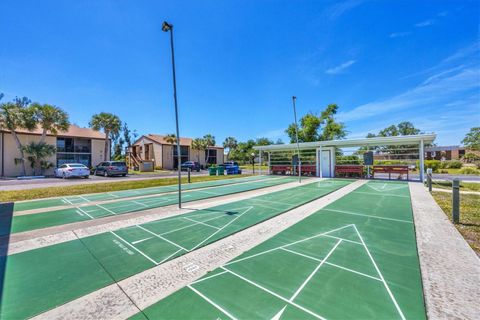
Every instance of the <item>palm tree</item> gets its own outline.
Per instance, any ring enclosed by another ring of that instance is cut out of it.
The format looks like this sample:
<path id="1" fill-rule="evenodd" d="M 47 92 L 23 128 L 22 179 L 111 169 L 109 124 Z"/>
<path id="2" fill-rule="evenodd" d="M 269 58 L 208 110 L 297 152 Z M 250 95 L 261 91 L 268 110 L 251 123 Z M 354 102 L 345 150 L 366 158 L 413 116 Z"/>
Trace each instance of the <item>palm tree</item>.
<path id="1" fill-rule="evenodd" d="M 14 102 L 9 102 L 0 104 L 0 127 L 9 130 L 15 141 L 18 150 L 20 154 L 20 158 L 15 159 L 15 164 L 20 163 L 22 166 L 22 175 L 26 176 L 25 157 L 22 144 L 16 132 L 19 129 L 26 129 L 30 131 L 34 130 L 36 127 L 36 120 L 32 109 L 27 107 L 30 102 L 27 98 L 20 99 L 16 98 Z"/>
<path id="2" fill-rule="evenodd" d="M 206 151 L 207 149 L 205 162 L 208 163 L 209 157 L 209 153 L 208 151 L 209 147 L 215 146 L 216 141 L 214 136 L 210 134 L 207 134 L 203 137 L 205 149 Z"/>
<path id="3" fill-rule="evenodd" d="M 231 150 L 237 148 L 238 144 L 237 140 L 233 137 L 227 137 L 223 143 L 223 147 L 226 148 L 228 148 L 227 159 L 230 160 L 230 154 Z"/>
<path id="4" fill-rule="evenodd" d="M 192 141 L 192 145 L 191 146 L 192 150 L 198 151 L 197 154 L 197 161 L 200 162 L 200 158 L 199 160 L 200 155 L 200 151 L 201 151 L 206 149 L 205 144 L 205 143 L 204 139 L 200 138 L 197 138 Z"/>
<path id="5" fill-rule="evenodd" d="M 104 158 L 104 161 L 107 161 L 108 157 L 109 148 L 109 144 L 108 142 L 110 134 L 118 134 L 120 130 L 121 126 L 121 121 L 119 117 L 111 113 L 100 112 L 102 113 L 93 115 L 89 124 L 89 126 L 95 130 L 103 130 L 105 134 Z"/>
<path id="6" fill-rule="evenodd" d="M 49 163 L 43 160 L 53 155 L 56 151 L 56 147 L 52 145 L 47 144 L 44 142 L 31 142 L 22 148 L 29 156 L 26 158 L 30 161 L 31 167 L 33 171 L 33 175 L 37 174 L 36 168 L 40 168 L 40 173 L 43 174 L 43 169 L 47 167 Z"/>
<path id="7" fill-rule="evenodd" d="M 174 134 L 168 134 L 162 139 L 168 143 L 172 145 L 174 145 L 177 141 L 176 135 Z"/>
<path id="8" fill-rule="evenodd" d="M 70 125 L 68 114 L 60 108 L 52 105 L 46 104 L 41 104 L 35 103 L 30 106 L 34 111 L 38 121 L 42 129 L 42 136 L 40 142 L 45 142 L 47 131 L 55 135 L 59 132 L 64 132 L 68 130 Z"/>

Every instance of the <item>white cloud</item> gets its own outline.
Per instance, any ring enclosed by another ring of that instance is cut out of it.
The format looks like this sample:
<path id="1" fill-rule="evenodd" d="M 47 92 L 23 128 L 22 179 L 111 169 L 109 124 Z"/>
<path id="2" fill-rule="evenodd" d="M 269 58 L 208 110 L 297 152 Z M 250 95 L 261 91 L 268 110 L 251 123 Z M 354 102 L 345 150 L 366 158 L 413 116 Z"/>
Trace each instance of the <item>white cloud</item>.
<path id="1" fill-rule="evenodd" d="M 425 81 L 416 87 L 405 92 L 382 101 L 368 103 L 357 107 L 352 110 L 338 114 L 338 119 L 342 121 L 352 121 L 376 117 L 394 111 L 415 108 L 419 108 L 426 105 L 439 104 L 456 95 L 461 94 L 473 89 L 480 89 L 480 69 L 478 66 L 474 68 L 466 68 L 453 73 L 453 71 L 447 72 L 444 71 L 430 77 Z"/>
<path id="2" fill-rule="evenodd" d="M 347 1 L 340 2 L 333 5 L 329 7 L 324 11 L 324 15 L 325 15 L 330 19 L 335 19 L 339 17 L 346 12 L 362 4 L 366 0 L 345 0 Z"/>
<path id="3" fill-rule="evenodd" d="M 345 62 L 340 65 L 329 69 L 324 72 L 327 74 L 340 74 L 356 62 L 355 60 L 350 60 L 346 62 Z"/>
<path id="4" fill-rule="evenodd" d="M 411 34 L 411 32 L 394 32 L 389 35 L 390 38 L 396 38 L 403 37 L 407 36 Z"/>
<path id="5" fill-rule="evenodd" d="M 435 20 L 431 19 L 429 19 L 424 21 L 423 21 L 416 24 L 415 23 L 415 27 L 426 27 L 434 24 Z"/>

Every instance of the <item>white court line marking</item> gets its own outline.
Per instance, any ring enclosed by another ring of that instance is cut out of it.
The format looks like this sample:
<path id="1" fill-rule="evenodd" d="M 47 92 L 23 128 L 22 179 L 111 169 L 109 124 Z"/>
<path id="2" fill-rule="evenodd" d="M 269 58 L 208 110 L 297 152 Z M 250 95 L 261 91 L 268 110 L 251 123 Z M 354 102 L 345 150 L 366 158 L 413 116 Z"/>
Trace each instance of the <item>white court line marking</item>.
<path id="1" fill-rule="evenodd" d="M 77 196 L 87 202 L 92 202 L 90 200 L 80 195 Z"/>
<path id="2" fill-rule="evenodd" d="M 355 241 L 347 239 L 334 236 L 328 235 L 323 235 L 326 237 L 332 238 L 336 239 L 341 240 L 352 243 L 359 245 L 362 245 L 362 243 Z"/>
<path id="3" fill-rule="evenodd" d="M 197 221 L 193 219 L 186 217 L 181 217 L 184 219 L 188 220 L 192 222 L 196 222 L 194 223 L 199 224 L 207 226 L 218 230 L 219 229 L 221 228 L 214 226 L 213 226 L 203 222 L 199 221 Z"/>
<path id="4" fill-rule="evenodd" d="M 85 211 L 83 210 L 79 207 L 77 207 L 77 210 L 81 211 L 83 213 L 92 219 L 96 219 L 94 218 Z"/>
<path id="5" fill-rule="evenodd" d="M 349 224 L 332 230 L 309 237 L 300 240 L 284 245 L 277 247 L 264 251 L 236 260 L 227 263 L 225 266 L 256 257 L 267 253 L 287 247 L 292 245 L 310 240 L 314 238 L 320 237 L 332 232 L 333 232 L 349 227 L 353 226 L 353 224 Z"/>
<path id="6" fill-rule="evenodd" d="M 249 208 L 239 215 L 226 224 L 216 231 L 199 243 L 191 249 L 192 251 L 197 248 L 204 243 L 209 239 L 222 230 L 226 227 L 231 224 L 242 216 L 249 211 L 255 207 L 251 206 Z"/>
<path id="7" fill-rule="evenodd" d="M 376 277 L 348 268 L 326 261 L 325 264 L 335 267 L 357 274 L 373 279 L 378 281 L 382 281 L 382 280 Z M 292 250 L 285 248 L 281 248 L 281 250 L 287 251 L 294 254 L 305 257 L 306 258 L 320 262 L 322 261 L 322 259 L 318 259 L 314 257 Z"/>
<path id="8" fill-rule="evenodd" d="M 373 258 L 370 252 L 357 228 L 355 224 L 353 226 L 363 245 L 366 251 L 376 270 L 388 293 L 394 304 L 402 319 L 404 320 L 406 319 L 395 298 L 384 278 L 381 272 Z"/>
<path id="9" fill-rule="evenodd" d="M 132 202 L 141 206 L 145 207 L 149 207 L 149 206 L 140 202 L 133 200 L 132 201 Z"/>
<path id="10" fill-rule="evenodd" d="M 172 230 L 170 230 L 160 234 L 161 236 L 168 234 L 181 230 L 197 225 L 199 224 L 197 223 L 193 223 L 195 224 L 192 224 L 182 227 Z M 220 217 L 215 217 L 204 221 L 206 222 L 217 219 L 225 217 L 223 216 L 218 216 Z M 178 219 L 182 218 L 183 217 L 179 217 Z"/>
<path id="11" fill-rule="evenodd" d="M 106 208 L 99 204 L 97 204 L 95 205 L 102 209 L 111 213 L 114 215 L 115 215 L 117 214 L 113 211 Z"/>
<path id="12" fill-rule="evenodd" d="M 109 232 L 126 244 L 130 247 L 132 248 L 143 256 L 156 265 L 158 265 L 158 263 L 153 259 L 144 253 L 140 250 L 138 249 L 127 241 L 125 240 L 114 232 L 112 231 Z"/>
<path id="13" fill-rule="evenodd" d="M 132 244 L 133 245 L 143 242 L 152 238 L 154 237 L 147 237 L 149 238 L 140 239 L 142 240 L 133 241 Z"/>
<path id="14" fill-rule="evenodd" d="M 227 273 L 227 271 L 223 271 L 221 272 L 220 272 L 216 274 L 202 278 L 198 280 L 193 282 L 191 285 L 207 280 L 223 274 Z"/>
<path id="15" fill-rule="evenodd" d="M 68 203 L 68 204 L 73 205 L 73 203 L 71 201 L 64 197 L 65 198 L 61 198 Z"/>
<path id="16" fill-rule="evenodd" d="M 277 201 L 273 201 L 269 200 L 250 198 L 252 199 L 247 199 L 248 201 L 259 202 L 265 202 L 273 204 L 278 204 L 287 206 L 291 206 L 291 204 L 283 202 Z"/>
<path id="17" fill-rule="evenodd" d="M 166 261 L 179 252 L 183 250 L 184 249 L 180 249 L 176 251 L 159 262 L 158 264 L 160 264 Z"/>
<path id="18" fill-rule="evenodd" d="M 381 219 L 386 220 L 399 222 L 408 223 L 412 224 L 414 222 L 410 221 L 392 218 L 383 217 L 370 215 L 352 212 L 348 211 L 333 209 L 324 208 L 320 210 L 323 210 L 335 212 L 347 214 L 352 215 L 362 216 L 367 217 Z"/>
<path id="19" fill-rule="evenodd" d="M 311 279 L 317 272 L 320 268 L 326 261 L 329 257 L 341 243 L 343 241 L 341 240 L 340 239 L 328 253 L 326 256 L 318 265 L 307 278 L 302 284 L 296 291 L 289 300 L 289 302 L 293 301 L 303 289 Z"/>
<path id="20" fill-rule="evenodd" d="M 140 225 L 137 225 L 135 226 L 159 238 L 175 246 L 188 252 L 189 252 L 189 250 L 178 244 L 163 237 L 162 236 L 155 233 L 145 228 Z"/>
<path id="21" fill-rule="evenodd" d="M 210 299 L 204 295 L 196 289 L 191 286 L 192 285 L 187 285 L 187 287 L 197 294 L 213 306 L 220 311 L 226 315 L 230 318 L 234 320 L 238 320 L 237 319 L 221 307 L 215 303 Z"/>
<path id="22" fill-rule="evenodd" d="M 108 193 L 106 194 L 115 198 L 119 198 L 120 196 L 117 195 L 112 193 Z"/>
<path id="23" fill-rule="evenodd" d="M 223 267 L 219 267 L 221 268 L 229 273 L 251 284 L 268 293 L 304 311 L 315 317 L 319 319 L 326 320 L 326 319 L 303 307 L 294 302 L 289 300 L 270 290 L 246 278 L 230 270 Z"/>
<path id="24" fill-rule="evenodd" d="M 367 192 L 357 191 L 352 191 L 356 194 L 362 194 L 378 196 L 391 196 L 395 197 L 410 198 L 409 196 L 401 195 L 392 194 L 382 193 L 378 194 L 378 193 Z"/>
<path id="25" fill-rule="evenodd" d="M 274 317 L 273 316 L 271 320 L 280 320 L 283 313 L 288 305 L 285 305 Z"/>

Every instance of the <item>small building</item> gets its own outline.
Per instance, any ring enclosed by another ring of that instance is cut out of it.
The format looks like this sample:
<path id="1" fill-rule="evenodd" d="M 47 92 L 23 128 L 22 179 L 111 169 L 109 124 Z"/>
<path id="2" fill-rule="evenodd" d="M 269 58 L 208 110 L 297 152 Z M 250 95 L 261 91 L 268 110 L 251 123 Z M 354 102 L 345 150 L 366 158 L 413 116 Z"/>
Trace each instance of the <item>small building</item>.
<path id="1" fill-rule="evenodd" d="M 104 160 L 104 151 L 105 137 L 104 133 L 88 128 L 82 128 L 72 124 L 67 132 L 59 132 L 56 136 L 47 132 L 45 143 L 56 146 L 56 154 L 44 160 L 51 162 L 55 167 L 65 163 L 81 163 L 89 167 L 94 166 Z M 15 159 L 20 159 L 20 153 L 18 149 L 13 136 L 9 130 L 0 130 L 0 173 L 1 177 L 11 177 L 20 176 L 22 173 L 21 165 L 17 164 Z M 42 131 L 41 127 L 31 131 L 20 129 L 16 131 L 19 138 L 23 146 L 33 142 L 40 142 Z M 33 174 L 27 159 L 26 159 L 27 175 Z M 45 175 L 53 175 L 53 167 L 44 172 Z M 106 158 L 109 159 L 109 154 Z"/>
<path id="2" fill-rule="evenodd" d="M 434 146 L 425 148 L 425 160 L 460 160 L 466 153 L 466 148 L 457 145 L 455 146 Z"/>
<path id="3" fill-rule="evenodd" d="M 172 144 L 166 141 L 166 136 L 155 134 L 146 134 L 137 139 L 127 152 L 127 162 L 130 167 L 141 166 L 141 163 L 147 161 L 153 162 L 153 166 L 169 170 L 176 169 L 178 164 L 176 143 Z M 199 162 L 201 166 L 205 167 L 207 163 L 210 164 L 224 164 L 224 148 L 217 146 L 210 147 L 206 150 L 192 150 L 192 138 L 186 138 L 180 137 L 181 162 L 190 161 L 195 161 Z"/>

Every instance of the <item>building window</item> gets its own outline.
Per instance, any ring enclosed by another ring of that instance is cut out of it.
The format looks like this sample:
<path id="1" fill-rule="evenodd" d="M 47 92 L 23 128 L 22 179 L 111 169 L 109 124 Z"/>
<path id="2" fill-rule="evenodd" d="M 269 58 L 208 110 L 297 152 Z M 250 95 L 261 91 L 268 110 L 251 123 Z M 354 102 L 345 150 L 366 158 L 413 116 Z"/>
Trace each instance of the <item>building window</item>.
<path id="1" fill-rule="evenodd" d="M 205 156 L 207 160 L 206 162 L 209 164 L 217 164 L 217 150 L 215 149 L 207 149 L 205 152 Z"/>
<path id="2" fill-rule="evenodd" d="M 83 164 L 88 167 L 92 166 L 91 165 L 91 155 L 89 154 L 85 154 L 65 153 L 57 153 L 57 167 L 63 164 L 70 163 L 78 163 Z"/>
<path id="3" fill-rule="evenodd" d="M 187 161 L 189 161 L 189 147 L 187 146 L 180 146 L 181 158 L 181 163 L 183 163 Z M 173 162 L 174 169 L 177 169 L 178 168 L 178 164 L 177 149 L 176 145 L 173 145 L 173 158 L 174 164 Z"/>

